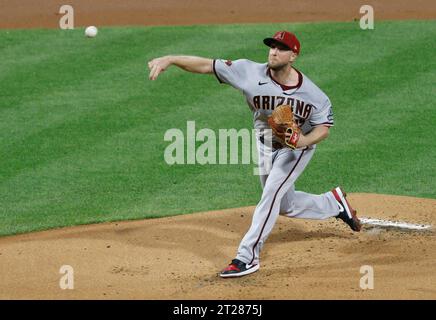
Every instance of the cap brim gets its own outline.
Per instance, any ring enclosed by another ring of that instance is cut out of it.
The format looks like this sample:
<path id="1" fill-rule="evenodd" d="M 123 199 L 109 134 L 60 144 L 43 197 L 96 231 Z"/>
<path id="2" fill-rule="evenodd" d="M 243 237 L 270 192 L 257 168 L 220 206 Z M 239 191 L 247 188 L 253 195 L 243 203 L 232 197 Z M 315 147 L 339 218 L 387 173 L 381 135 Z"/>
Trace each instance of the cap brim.
<path id="1" fill-rule="evenodd" d="M 263 41 L 266 46 L 267 44 L 268 48 L 269 46 L 270 48 L 273 43 L 278 43 L 284 46 L 290 50 L 291 50 L 286 44 L 276 39 L 272 38 L 265 38 Z"/>

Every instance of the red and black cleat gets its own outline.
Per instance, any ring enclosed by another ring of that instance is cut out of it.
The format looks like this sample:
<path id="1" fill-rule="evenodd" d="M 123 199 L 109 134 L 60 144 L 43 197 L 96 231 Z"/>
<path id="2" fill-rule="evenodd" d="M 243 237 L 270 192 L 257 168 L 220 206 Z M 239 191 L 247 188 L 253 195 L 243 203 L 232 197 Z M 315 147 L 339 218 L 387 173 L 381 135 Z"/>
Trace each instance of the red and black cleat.
<path id="1" fill-rule="evenodd" d="M 221 271 L 220 276 L 224 278 L 235 277 L 239 277 L 250 274 L 256 272 L 259 268 L 259 264 L 251 265 L 245 263 L 237 259 L 233 259 L 231 263 L 228 267 Z"/>
<path id="2" fill-rule="evenodd" d="M 357 216 L 357 212 L 353 209 L 349 203 L 346 198 L 346 194 L 340 187 L 336 187 L 331 191 L 333 194 L 338 204 L 340 212 L 336 218 L 343 220 L 347 225 L 349 225 L 352 230 L 358 232 L 361 230 L 361 223 Z"/>

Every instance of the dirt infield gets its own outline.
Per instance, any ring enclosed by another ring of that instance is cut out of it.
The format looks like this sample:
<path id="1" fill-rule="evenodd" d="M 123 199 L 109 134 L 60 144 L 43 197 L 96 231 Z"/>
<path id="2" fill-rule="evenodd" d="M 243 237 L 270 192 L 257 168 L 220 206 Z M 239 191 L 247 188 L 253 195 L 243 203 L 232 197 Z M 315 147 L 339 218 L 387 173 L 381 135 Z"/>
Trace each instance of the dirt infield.
<path id="1" fill-rule="evenodd" d="M 203 24 L 242 23 L 320 21 L 351 21 L 360 18 L 359 8 L 364 4 L 372 5 L 375 13 L 375 19 L 385 20 L 406 19 L 436 19 L 436 6 L 433 0 L 371 0 L 367 1 L 355 0 L 332 0 L 328 1 L 308 0 L 244 0 L 240 1 L 226 0 L 218 1 L 190 0 L 186 1 L 168 0 L 128 0 L 124 1 L 108 0 L 96 0 L 92 1 L 78 0 L 65 1 L 61 0 L 44 0 L 40 1 L 26 0 L 17 1 L 7 0 L 0 0 L 0 28 L 58 28 L 60 19 L 59 8 L 65 4 L 73 5 L 75 16 L 75 26 L 95 25 L 99 26 L 118 25 L 180 25 Z"/>
<path id="2" fill-rule="evenodd" d="M 0 299 L 64 299 L 309 299 L 336 299 L 345 298 L 368 299 L 435 299 L 436 235 L 434 231 L 408 232 L 391 229 L 364 228 L 361 233 L 352 233 L 346 225 L 334 219 L 323 221 L 300 220 L 280 217 L 262 252 L 260 272 L 238 279 L 220 279 L 217 274 L 233 256 L 241 238 L 249 226 L 253 207 L 157 219 L 75 227 L 0 239 Z M 436 200 L 364 194 L 351 194 L 350 199 L 362 216 L 436 225 Z M 59 270 L 62 265 L 71 265 L 74 270 L 74 290 L 61 290 L 59 284 L 61 277 Z M 374 290 L 360 289 L 360 268 L 363 264 L 374 267 Z"/>

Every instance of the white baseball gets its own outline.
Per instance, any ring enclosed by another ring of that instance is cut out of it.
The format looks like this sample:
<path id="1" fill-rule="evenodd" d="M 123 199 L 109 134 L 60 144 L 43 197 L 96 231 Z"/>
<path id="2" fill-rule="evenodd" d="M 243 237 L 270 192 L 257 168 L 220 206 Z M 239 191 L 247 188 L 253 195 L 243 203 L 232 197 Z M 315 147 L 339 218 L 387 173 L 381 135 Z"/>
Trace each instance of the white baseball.
<path id="1" fill-rule="evenodd" d="M 92 38 L 96 36 L 98 32 L 98 29 L 94 26 L 90 26 L 88 27 L 87 27 L 85 31 L 85 35 Z"/>

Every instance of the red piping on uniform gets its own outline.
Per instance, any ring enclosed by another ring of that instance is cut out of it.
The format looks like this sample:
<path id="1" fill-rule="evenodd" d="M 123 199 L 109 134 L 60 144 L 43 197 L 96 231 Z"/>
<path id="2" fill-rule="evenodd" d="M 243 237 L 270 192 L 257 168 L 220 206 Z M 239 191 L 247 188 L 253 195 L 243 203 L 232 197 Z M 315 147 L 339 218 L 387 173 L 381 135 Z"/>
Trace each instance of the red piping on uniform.
<path id="1" fill-rule="evenodd" d="M 213 71 L 216 77 L 220 83 L 224 83 L 219 77 L 216 71 L 215 65 L 216 61 L 216 59 L 214 59 L 213 62 Z"/>
<path id="2" fill-rule="evenodd" d="M 275 79 L 274 78 L 271 73 L 271 69 L 269 68 L 268 67 L 267 72 L 268 76 L 277 84 L 281 86 L 281 88 L 285 91 L 298 88 L 302 85 L 303 79 L 303 77 L 301 73 L 295 68 L 292 68 L 297 72 L 298 76 L 298 81 L 297 85 L 293 86 L 288 86 L 280 83 Z"/>
<path id="3" fill-rule="evenodd" d="M 326 122 L 317 124 L 309 123 L 313 126 L 318 126 L 323 125 L 328 126 L 332 126 L 335 124 L 331 122 Z"/>
<path id="4" fill-rule="evenodd" d="M 253 256 L 252 259 L 249 264 L 252 264 L 254 260 L 255 256 L 255 249 L 259 242 L 262 235 L 264 229 L 268 221 L 271 214 L 274 203 L 276 199 L 276 197 L 278 193 L 284 184 L 289 178 L 294 171 L 301 159 L 304 153 L 304 151 L 307 149 L 303 150 L 299 158 L 294 166 L 291 171 L 286 178 L 279 187 L 276 192 L 273 199 L 269 212 L 261 230 L 260 234 L 258 238 L 253 246 L 252 255 Z"/>

